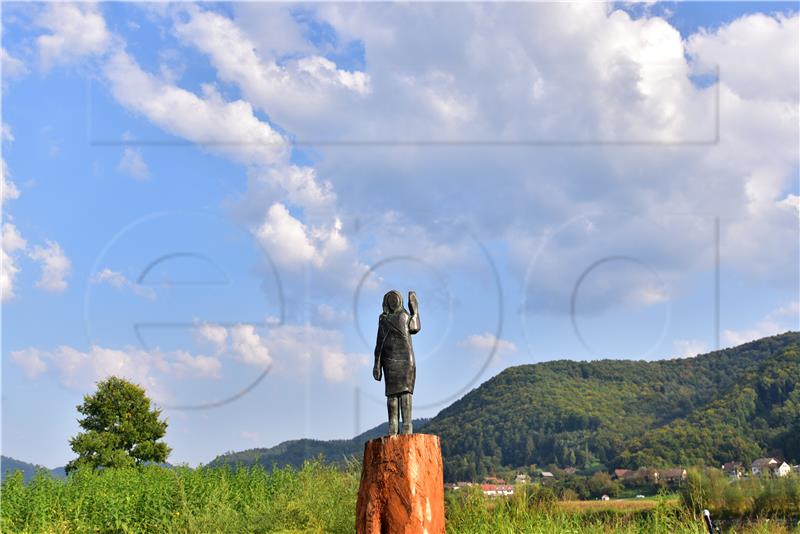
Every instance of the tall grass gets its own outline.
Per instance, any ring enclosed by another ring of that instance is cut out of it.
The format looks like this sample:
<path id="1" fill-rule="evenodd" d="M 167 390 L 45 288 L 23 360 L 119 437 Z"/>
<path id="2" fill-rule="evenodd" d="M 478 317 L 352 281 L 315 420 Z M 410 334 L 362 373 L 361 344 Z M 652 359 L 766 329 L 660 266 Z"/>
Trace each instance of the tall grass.
<path id="1" fill-rule="evenodd" d="M 446 508 L 448 533 L 469 534 L 497 533 L 510 534 L 528 533 L 533 534 L 566 533 L 594 534 L 615 532 L 626 534 L 638 533 L 659 534 L 700 534 L 704 532 L 701 523 L 692 521 L 675 504 L 675 499 L 662 498 L 653 508 L 631 511 L 625 507 L 608 506 L 602 509 L 595 508 L 565 507 L 534 486 L 519 488 L 512 498 L 487 501 L 476 486 L 460 490 L 458 495 L 448 494 Z"/>
<path id="2" fill-rule="evenodd" d="M 736 481 L 731 481 L 718 469 L 707 469 L 703 470 L 690 470 L 686 482 L 680 492 L 682 502 L 687 510 L 697 514 L 706 507 L 716 516 L 729 519 L 753 519 L 764 518 L 781 519 L 785 522 L 795 524 L 800 520 L 800 476 L 794 474 L 781 478 L 767 478 L 751 477 Z"/>
<path id="3" fill-rule="evenodd" d="M 350 533 L 354 531 L 356 499 L 360 473 L 359 463 L 351 463 L 344 469 L 317 461 L 305 463 L 299 470 L 289 467 L 268 472 L 260 467 L 235 469 L 225 468 L 171 469 L 155 466 L 127 469 L 79 470 L 64 480 L 54 479 L 43 470 L 25 485 L 21 471 L 5 480 L 0 489 L 0 531 L 27 533 L 141 532 L 176 533 L 244 532 L 315 533 Z M 519 487 L 512 498 L 486 499 L 477 486 L 446 493 L 447 534 L 606 534 L 703 534 L 703 523 L 674 496 L 659 497 L 653 505 L 627 501 L 559 503 L 551 489 L 532 485 Z M 800 504 L 792 486 L 778 482 L 750 499 L 764 514 L 726 525 L 725 534 L 800 533 L 800 529 L 780 514 L 770 515 L 772 503 Z M 717 494 L 722 502 L 739 502 L 732 497 L 725 501 L 728 484 L 712 485 L 692 485 L 702 500 L 685 502 L 712 505 Z"/>
<path id="4" fill-rule="evenodd" d="M 272 532 L 351 533 L 354 528 L 354 514 L 359 472 L 358 465 L 344 470 L 318 462 L 309 462 L 299 469 L 276 469 L 270 473 L 259 466 L 235 470 L 227 468 L 170 469 L 154 466 L 127 469 L 79 470 L 64 481 L 51 478 L 46 472 L 39 472 L 26 486 L 19 471 L 2 483 L 2 517 L 0 524 L 1 532 L 165 532 Z"/>

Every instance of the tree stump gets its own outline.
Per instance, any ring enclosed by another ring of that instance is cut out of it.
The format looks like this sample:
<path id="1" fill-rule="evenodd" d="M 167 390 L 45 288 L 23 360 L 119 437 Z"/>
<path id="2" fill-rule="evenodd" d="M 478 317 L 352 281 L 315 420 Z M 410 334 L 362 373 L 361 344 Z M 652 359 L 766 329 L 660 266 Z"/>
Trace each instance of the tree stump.
<path id="1" fill-rule="evenodd" d="M 439 436 L 424 434 L 386 436 L 366 442 L 356 513 L 356 534 L 445 534 L 443 468 Z"/>

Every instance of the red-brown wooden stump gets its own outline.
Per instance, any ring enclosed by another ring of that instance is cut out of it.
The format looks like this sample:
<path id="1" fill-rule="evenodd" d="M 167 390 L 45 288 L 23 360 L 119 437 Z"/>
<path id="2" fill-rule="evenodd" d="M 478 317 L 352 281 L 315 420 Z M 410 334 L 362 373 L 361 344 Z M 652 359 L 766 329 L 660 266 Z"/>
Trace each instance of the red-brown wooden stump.
<path id="1" fill-rule="evenodd" d="M 439 436 L 424 434 L 386 436 L 366 442 L 356 513 L 356 534 L 445 534 L 443 467 Z"/>

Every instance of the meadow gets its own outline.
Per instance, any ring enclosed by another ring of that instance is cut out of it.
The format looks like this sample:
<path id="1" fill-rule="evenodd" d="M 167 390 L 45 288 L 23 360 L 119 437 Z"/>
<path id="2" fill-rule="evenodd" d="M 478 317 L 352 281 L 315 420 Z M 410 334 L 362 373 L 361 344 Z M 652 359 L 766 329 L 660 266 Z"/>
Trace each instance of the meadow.
<path id="1" fill-rule="evenodd" d="M 313 461 L 300 469 L 277 469 L 270 473 L 259 467 L 235 470 L 225 468 L 169 469 L 157 466 L 77 471 L 66 480 L 53 479 L 46 473 L 37 474 L 28 484 L 24 484 L 20 475 L 8 477 L 2 484 L 2 532 L 52 533 L 114 532 L 203 533 L 220 532 L 345 533 L 353 531 L 355 503 L 359 478 L 356 466 L 345 470 Z"/>
<path id="2" fill-rule="evenodd" d="M 268 472 L 260 467 L 234 470 L 229 468 L 168 469 L 156 466 L 92 471 L 82 468 L 63 481 L 41 472 L 25 485 L 20 473 L 8 477 L 2 484 L 2 513 L 0 521 L 1 532 L 39 533 L 130 532 L 203 533 L 211 532 L 350 533 L 354 531 L 354 513 L 360 470 L 357 461 L 342 468 L 315 461 L 296 469 L 289 467 Z M 716 505 L 725 507 L 725 489 L 711 490 L 709 479 L 695 478 L 685 496 L 665 495 L 649 500 L 558 501 L 552 493 L 530 485 L 510 498 L 486 499 L 477 488 L 448 493 L 446 497 L 447 534 L 520 533 L 596 533 L 701 534 L 705 531 L 696 511 L 685 503 L 715 505 L 712 501 L 700 503 L 699 499 L 718 499 Z M 748 515 L 745 509 L 736 521 L 730 518 L 724 532 L 744 534 L 800 532 L 796 518 L 787 518 L 784 512 L 793 510 L 794 485 L 786 483 L 790 501 L 787 509 L 774 509 L 771 516 Z M 757 502 L 764 491 L 749 500 Z"/>

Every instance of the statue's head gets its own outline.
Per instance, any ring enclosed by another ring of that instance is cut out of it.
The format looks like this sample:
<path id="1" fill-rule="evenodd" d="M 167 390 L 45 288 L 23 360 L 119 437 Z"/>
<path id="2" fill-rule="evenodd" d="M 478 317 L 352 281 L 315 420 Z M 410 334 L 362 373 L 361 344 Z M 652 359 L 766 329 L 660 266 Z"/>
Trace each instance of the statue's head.
<path id="1" fill-rule="evenodd" d="M 384 313 L 393 313 L 402 309 L 403 304 L 402 300 L 402 296 L 399 292 L 395 290 L 391 290 L 385 294 L 383 301 L 383 309 Z"/>

